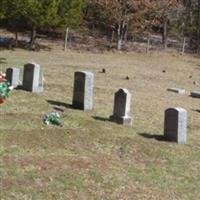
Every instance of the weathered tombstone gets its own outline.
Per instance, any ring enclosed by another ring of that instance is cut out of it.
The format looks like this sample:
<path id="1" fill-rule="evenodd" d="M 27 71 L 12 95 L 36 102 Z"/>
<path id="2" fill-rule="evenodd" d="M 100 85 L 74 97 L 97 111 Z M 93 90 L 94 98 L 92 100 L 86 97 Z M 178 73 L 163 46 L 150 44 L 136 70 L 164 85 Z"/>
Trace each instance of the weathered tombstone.
<path id="1" fill-rule="evenodd" d="M 93 108 L 93 91 L 94 77 L 93 73 L 89 72 L 84 72 L 75 72 L 74 83 L 73 100 L 73 107 L 77 109 L 86 110 L 92 110 Z"/>
<path id="2" fill-rule="evenodd" d="M 191 93 L 191 97 L 198 98 L 200 98 L 200 91 L 192 91 Z"/>
<path id="3" fill-rule="evenodd" d="M 110 116 L 110 120 L 119 124 L 121 124 L 127 126 L 132 126 L 132 121 L 133 121 L 131 116 L 130 115 L 131 97 L 131 96 L 130 92 L 126 89 L 119 89 L 115 94 L 114 105 L 114 109 L 113 114 L 114 115 Z"/>
<path id="4" fill-rule="evenodd" d="M 186 90 L 182 88 L 174 87 L 170 87 L 172 88 L 168 88 L 167 91 L 169 91 L 181 94 L 185 94 L 186 92 Z"/>
<path id="5" fill-rule="evenodd" d="M 179 144 L 185 144 L 187 141 L 187 112 L 185 109 L 177 107 L 178 108 L 170 108 L 165 111 L 165 115 L 164 130 L 164 136 L 167 140 L 176 142 Z"/>
<path id="6" fill-rule="evenodd" d="M 36 92 L 38 93 L 43 91 L 43 86 L 41 86 L 39 85 L 40 79 L 40 65 L 33 63 L 29 63 L 24 65 L 23 84 L 23 89 L 31 92 Z"/>
<path id="7" fill-rule="evenodd" d="M 20 69 L 16 68 L 7 68 L 6 73 L 6 78 L 7 80 L 10 84 L 12 86 L 15 88 L 19 85 L 20 77 Z"/>

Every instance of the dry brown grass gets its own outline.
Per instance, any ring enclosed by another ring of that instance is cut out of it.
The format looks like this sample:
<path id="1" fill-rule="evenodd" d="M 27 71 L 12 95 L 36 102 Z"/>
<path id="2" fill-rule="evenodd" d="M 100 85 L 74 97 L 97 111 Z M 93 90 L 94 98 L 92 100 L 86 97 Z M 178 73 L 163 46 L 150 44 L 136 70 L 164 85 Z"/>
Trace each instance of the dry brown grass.
<path id="1" fill-rule="evenodd" d="M 0 106 L 1 117 L 0 124 L 0 153 L 1 199 L 88 199 L 131 199 L 200 199 L 200 194 L 198 190 L 200 185 L 199 161 L 200 157 L 200 139 L 198 141 L 200 114 L 193 110 L 198 110 L 200 100 L 189 97 L 189 91 L 199 89 L 199 85 L 193 85 L 193 81 L 199 81 L 200 68 L 199 59 L 191 56 L 181 56 L 175 53 L 171 54 L 155 52 L 149 55 L 133 53 L 117 53 L 93 54 L 86 52 L 79 53 L 70 51 L 64 52 L 53 43 L 51 51 L 32 52 L 21 50 L 10 51 L 6 50 L 0 52 L 0 58 L 6 58 L 5 63 L 1 65 L 2 71 L 11 66 L 17 66 L 22 69 L 23 64 L 32 61 L 39 63 L 42 68 L 43 74 L 46 80 L 44 93 L 39 95 L 18 90 L 12 93 L 5 104 Z M 188 145 L 184 146 L 143 137 L 139 134 L 154 135 L 163 135 L 164 109 L 175 106 L 179 106 L 188 110 Z M 73 78 L 74 72 L 78 70 L 87 70 L 95 73 L 94 104 L 94 110 L 86 113 L 65 107 L 63 103 L 70 105 L 72 100 Z M 127 128 L 105 121 L 112 113 L 114 92 L 122 87 L 129 89 L 132 94 L 132 112 L 134 119 L 134 124 L 132 128 Z M 42 123 L 43 114 L 52 110 L 53 105 L 49 104 L 46 100 L 55 101 L 57 107 L 64 109 L 62 116 L 64 128 L 45 127 Z M 174 85 L 183 87 L 188 90 L 188 95 L 180 95 L 165 91 L 167 88 Z M 106 74 L 100 73 L 102 68 L 106 69 Z M 126 76 L 130 76 L 130 80 L 125 80 Z M 166 69 L 166 73 L 161 72 Z"/>

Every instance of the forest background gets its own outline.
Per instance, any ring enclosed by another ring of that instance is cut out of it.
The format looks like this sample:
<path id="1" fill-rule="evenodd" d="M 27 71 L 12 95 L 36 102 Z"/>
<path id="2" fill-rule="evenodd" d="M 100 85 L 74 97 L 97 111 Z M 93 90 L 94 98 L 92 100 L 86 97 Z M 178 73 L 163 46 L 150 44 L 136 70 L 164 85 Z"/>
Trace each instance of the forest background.
<path id="1" fill-rule="evenodd" d="M 67 47 L 67 42 L 76 43 L 89 43 L 91 38 L 94 42 L 96 46 L 106 49 L 128 50 L 128 44 L 137 41 L 147 43 L 146 49 L 148 52 L 152 45 L 161 47 L 165 49 L 169 47 L 179 48 L 184 53 L 186 49 L 193 53 L 199 53 L 200 49 L 200 0 L 0 0 L 0 27 L 8 30 L 14 33 L 15 37 L 11 40 L 1 39 L 0 44 L 10 47 L 18 47 L 22 46 L 32 50 L 40 49 L 40 46 L 38 38 L 42 35 L 49 38 L 58 39 L 65 39 L 65 44 Z M 25 43 L 19 40 L 19 33 L 27 33 L 30 39 Z"/>

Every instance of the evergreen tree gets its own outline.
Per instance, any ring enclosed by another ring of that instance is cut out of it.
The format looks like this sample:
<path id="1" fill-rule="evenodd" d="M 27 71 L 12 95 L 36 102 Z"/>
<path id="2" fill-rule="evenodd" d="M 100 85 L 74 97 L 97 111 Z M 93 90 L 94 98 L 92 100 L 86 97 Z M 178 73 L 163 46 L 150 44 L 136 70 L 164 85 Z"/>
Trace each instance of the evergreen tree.
<path id="1" fill-rule="evenodd" d="M 4 17 L 7 23 L 8 29 L 15 32 L 15 44 L 17 47 L 18 41 L 18 31 L 19 31 L 23 28 L 24 24 L 24 20 L 22 16 L 22 11 L 24 11 L 24 5 L 22 0 L 3 0 L 2 5 L 4 12 Z"/>
<path id="2" fill-rule="evenodd" d="M 25 25 L 31 28 L 30 41 L 30 47 L 34 46 L 36 38 L 37 30 L 39 28 L 62 28 L 68 26 L 74 26 L 79 24 L 81 20 L 81 13 L 83 4 L 83 0 L 0 0 L 2 3 L 1 10 L 5 12 L 5 16 L 7 20 L 9 25 L 16 33 L 20 29 L 21 25 Z M 17 33 L 16 36 L 17 39 Z"/>
<path id="3" fill-rule="evenodd" d="M 57 22 L 58 22 L 57 26 L 62 28 L 66 28 L 66 26 L 70 26 L 74 27 L 80 24 L 80 23 L 82 19 L 82 9 L 84 4 L 84 0 L 60 0 L 58 4 L 57 18 Z"/>

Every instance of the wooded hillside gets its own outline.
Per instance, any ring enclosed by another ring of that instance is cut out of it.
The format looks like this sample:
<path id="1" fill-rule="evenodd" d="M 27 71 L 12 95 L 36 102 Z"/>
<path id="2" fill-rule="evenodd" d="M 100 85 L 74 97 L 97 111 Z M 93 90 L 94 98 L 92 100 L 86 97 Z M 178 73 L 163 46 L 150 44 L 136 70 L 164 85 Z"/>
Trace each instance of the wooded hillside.
<path id="1" fill-rule="evenodd" d="M 188 46 L 194 51 L 199 52 L 200 46 L 200 0 L 116 0 L 34 0 L 0 0 L 0 25 L 15 33 L 15 46 L 18 46 L 18 32 L 30 31 L 29 48 L 34 46 L 38 31 L 47 34 L 51 32 L 64 34 L 67 28 L 73 29 L 77 29 L 77 32 L 81 34 L 83 33 L 89 36 L 91 34 L 96 35 L 100 34 L 106 37 L 107 40 L 110 44 L 115 43 L 115 48 L 122 50 L 128 41 L 133 41 L 139 36 L 137 35 L 148 38 L 150 34 L 157 34 L 162 36 L 162 42 L 163 48 L 167 48 L 168 44 L 167 43 L 169 36 L 184 42 L 187 40 Z"/>

